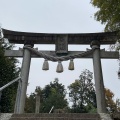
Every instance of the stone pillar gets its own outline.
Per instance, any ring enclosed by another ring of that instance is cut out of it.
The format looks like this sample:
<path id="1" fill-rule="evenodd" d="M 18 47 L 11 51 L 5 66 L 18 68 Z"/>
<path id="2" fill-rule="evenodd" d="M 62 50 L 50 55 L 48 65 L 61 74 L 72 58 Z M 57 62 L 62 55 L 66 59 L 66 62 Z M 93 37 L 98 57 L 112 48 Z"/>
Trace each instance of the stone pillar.
<path id="1" fill-rule="evenodd" d="M 31 54 L 29 50 L 25 49 L 24 48 L 23 58 L 21 72 L 21 78 L 22 82 L 19 82 L 18 88 L 18 92 L 20 93 L 17 93 L 17 97 L 18 97 L 20 98 L 16 98 L 17 105 L 15 109 L 16 110 L 15 113 L 20 113 L 18 114 L 24 113 L 25 101 L 26 97 L 26 93 L 28 82 L 29 73 L 31 58 Z M 30 47 L 32 46 L 30 45 L 26 45 Z"/>
<path id="2" fill-rule="evenodd" d="M 17 92 L 15 105 L 14 109 L 14 113 L 17 113 L 15 114 L 19 113 L 19 107 L 21 94 L 22 85 L 22 81 L 20 80 L 19 80 Z"/>
<path id="3" fill-rule="evenodd" d="M 95 85 L 96 93 L 97 107 L 97 112 L 100 113 L 106 113 L 106 108 L 105 97 L 105 93 L 103 80 L 102 69 L 100 55 L 100 45 L 99 41 L 92 41 L 91 45 L 92 49 L 96 49 L 93 51 L 93 61 L 94 73 Z"/>
<path id="4" fill-rule="evenodd" d="M 39 113 L 40 103 L 40 95 L 36 95 L 36 106 L 35 113 Z"/>

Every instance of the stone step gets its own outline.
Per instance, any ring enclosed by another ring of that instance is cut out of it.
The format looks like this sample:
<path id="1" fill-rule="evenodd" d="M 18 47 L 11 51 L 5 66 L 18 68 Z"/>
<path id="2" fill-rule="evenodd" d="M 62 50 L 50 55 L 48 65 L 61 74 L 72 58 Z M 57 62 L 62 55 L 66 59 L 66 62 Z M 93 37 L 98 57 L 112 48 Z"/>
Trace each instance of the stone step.
<path id="1" fill-rule="evenodd" d="M 0 113 L 0 120 L 112 120 L 109 114 L 103 113 L 95 114 L 79 113 L 74 114 L 76 113 L 64 113 L 66 114 L 61 113 L 57 114 L 59 113 L 56 114 L 56 113 L 53 114 L 52 112 L 51 114 L 45 113 L 41 113 L 37 114 L 33 113 L 20 114 L 6 113 Z M 120 120 L 118 119 L 113 119 L 116 120 Z"/>
<path id="2" fill-rule="evenodd" d="M 12 117 L 78 117 L 76 118 L 81 117 L 86 117 L 86 116 L 90 118 L 91 116 L 92 118 L 95 117 L 95 118 L 101 116 L 99 114 L 95 114 L 83 113 L 64 113 L 66 114 L 60 113 L 54 113 L 56 114 L 52 113 L 50 114 L 46 113 L 42 113 L 36 114 L 32 113 L 29 113 L 25 114 L 13 114 Z"/>
<path id="3" fill-rule="evenodd" d="M 11 118 L 9 119 L 12 120 L 101 120 L 100 117 L 100 115 L 98 114 L 78 114 L 80 113 L 76 114 L 70 114 L 72 113 L 66 114 L 61 114 L 63 113 L 57 114 L 53 114 L 43 113 L 37 114 L 33 114 L 27 113 L 29 114 L 13 114 Z"/>
<path id="4" fill-rule="evenodd" d="M 64 118 L 12 118 L 9 120 L 101 120 L 101 119 L 87 118 L 66 118 L 62 117 Z"/>

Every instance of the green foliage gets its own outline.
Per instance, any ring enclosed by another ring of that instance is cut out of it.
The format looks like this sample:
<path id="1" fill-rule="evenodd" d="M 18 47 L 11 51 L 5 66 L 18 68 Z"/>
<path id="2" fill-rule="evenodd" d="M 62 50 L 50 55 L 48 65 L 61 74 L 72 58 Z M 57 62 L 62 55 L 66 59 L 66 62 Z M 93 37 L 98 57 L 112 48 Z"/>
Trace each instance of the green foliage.
<path id="1" fill-rule="evenodd" d="M 105 31 L 111 31 L 120 30 L 120 0 L 91 0 L 92 5 L 98 8 L 98 10 L 95 14 L 95 16 L 96 20 L 101 22 L 101 23 L 106 25 L 105 27 Z"/>
<path id="2" fill-rule="evenodd" d="M 25 110 L 26 113 L 35 113 L 35 109 L 36 95 L 34 93 L 30 93 L 32 94 L 28 97 L 27 95 L 26 99 Z"/>
<path id="3" fill-rule="evenodd" d="M 30 96 L 26 96 L 25 110 L 26 113 L 35 113 L 36 99 L 36 95 L 39 95 L 40 97 L 40 106 L 43 101 L 42 96 L 42 89 L 39 87 L 38 86 L 35 90 L 35 92 L 30 94 Z"/>
<path id="4" fill-rule="evenodd" d="M 68 85 L 69 91 L 70 89 L 69 96 L 72 103 L 73 101 L 72 112 L 89 112 L 91 107 L 92 110 L 92 108 L 96 108 L 96 98 L 94 86 L 92 82 L 93 76 L 92 78 L 92 73 L 88 70 L 84 70 L 81 74 L 79 80 L 75 80 L 74 84 L 73 82 L 69 87 Z"/>
<path id="5" fill-rule="evenodd" d="M 88 103 L 88 104 L 89 105 L 85 106 L 85 110 L 89 113 L 96 113 L 97 111 L 97 110 L 96 106 L 92 106 L 94 105 Z"/>
<path id="6" fill-rule="evenodd" d="M 65 91 L 64 85 L 60 84 L 57 78 L 54 81 L 47 85 L 42 89 L 39 87 L 37 87 L 34 93 L 30 93 L 32 94 L 28 97 L 27 95 L 26 102 L 25 112 L 29 113 L 33 113 L 35 112 L 36 96 L 36 95 L 40 95 L 40 112 L 43 113 L 48 113 L 53 105 L 54 107 L 54 112 L 62 112 L 83 113 L 95 113 L 97 112 L 96 97 L 94 86 L 93 82 L 92 81 L 93 77 L 92 74 L 93 73 L 88 70 L 84 70 L 81 74 L 78 80 L 77 80 L 68 86 L 69 90 L 69 94 L 70 100 L 73 104 L 71 109 L 70 107 L 69 109 L 67 101 L 65 98 L 66 94 L 66 89 Z M 109 89 L 105 89 L 105 95 L 108 111 L 108 112 L 112 113 L 116 111 L 119 112 L 120 110 L 120 101 L 118 98 L 115 103 L 113 99 L 114 95 Z"/>
<path id="7" fill-rule="evenodd" d="M 26 98 L 26 104 L 25 111 L 27 112 L 34 113 L 35 111 L 35 103 L 36 99 L 35 98 L 36 94 L 39 95 L 40 95 L 40 112 L 45 113 L 49 113 L 50 110 L 53 105 L 55 109 L 62 109 L 66 107 L 67 107 L 68 104 L 66 98 L 65 100 L 66 93 L 66 89 L 65 91 L 64 85 L 60 84 L 57 78 L 52 82 L 49 82 L 51 83 L 47 85 L 42 89 L 39 87 L 38 86 L 34 93 L 30 93 L 32 94 L 30 96 Z"/>
<path id="8" fill-rule="evenodd" d="M 105 88 L 105 97 L 106 101 L 107 109 L 109 113 L 119 112 L 120 110 L 120 100 L 118 99 L 117 98 L 115 102 L 114 99 L 114 93 L 109 89 Z"/>
<path id="9" fill-rule="evenodd" d="M 64 109 L 62 108 L 67 107 L 67 103 L 68 105 L 66 98 L 65 100 L 66 93 L 66 89 L 65 91 L 64 85 L 63 85 L 58 82 L 58 78 L 57 78 L 52 82 L 50 82 L 50 84 L 45 86 L 45 88 L 44 88 L 42 93 L 43 97 L 43 102 L 41 108 L 41 112 L 47 112 L 47 114 L 50 110 L 53 105 L 55 109 Z"/>
<path id="10" fill-rule="evenodd" d="M 4 57 L 4 50 L 7 49 L 12 49 L 13 47 L 14 46 L 7 43 L 2 39 L 1 41 L 0 39 L 0 87 L 4 86 L 6 84 L 12 80 L 18 77 L 19 73 L 19 69 L 20 70 L 16 65 L 16 63 L 17 63 L 19 62 L 15 59 L 11 57 L 8 58 Z M 13 112 L 15 101 L 16 94 L 17 88 L 17 83 L 16 83 L 12 85 L 2 91 L 2 96 L 1 96 L 2 98 L 0 104 L 1 105 L 0 110 L 2 112 Z"/>

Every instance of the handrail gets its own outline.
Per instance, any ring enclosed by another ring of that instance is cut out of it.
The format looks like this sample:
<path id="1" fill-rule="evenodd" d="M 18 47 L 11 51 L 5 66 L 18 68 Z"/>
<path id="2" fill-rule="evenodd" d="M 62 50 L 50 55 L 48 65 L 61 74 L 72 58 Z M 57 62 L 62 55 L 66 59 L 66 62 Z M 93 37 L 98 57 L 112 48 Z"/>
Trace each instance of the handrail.
<path id="1" fill-rule="evenodd" d="M 12 84 L 17 81 L 21 79 L 21 77 L 19 77 L 11 81 L 2 87 L 0 88 L 0 92 L 4 89 Z"/>
<path id="2" fill-rule="evenodd" d="M 51 113 L 54 107 L 53 105 L 51 109 L 49 112 L 49 115 Z"/>

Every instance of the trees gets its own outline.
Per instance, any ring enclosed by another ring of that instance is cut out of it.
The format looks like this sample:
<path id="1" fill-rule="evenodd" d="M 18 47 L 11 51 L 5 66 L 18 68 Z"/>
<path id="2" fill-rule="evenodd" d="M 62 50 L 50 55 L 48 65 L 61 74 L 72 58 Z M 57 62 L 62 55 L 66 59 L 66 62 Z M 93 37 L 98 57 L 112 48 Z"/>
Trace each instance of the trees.
<path id="1" fill-rule="evenodd" d="M 69 96 L 72 103 L 73 103 L 72 107 L 72 111 L 70 112 L 96 112 L 97 105 L 96 104 L 96 96 L 95 92 L 94 85 L 92 82 L 92 73 L 88 70 L 84 70 L 81 74 L 78 80 L 74 80 L 76 81 L 68 86 L 70 93 L 69 91 Z M 119 112 L 120 110 L 120 101 L 118 98 L 115 102 L 113 98 L 114 98 L 114 93 L 109 89 L 105 88 L 105 95 L 106 105 L 108 112 L 112 113 L 117 112 Z"/>
<path id="2" fill-rule="evenodd" d="M 114 93 L 109 89 L 105 88 L 105 96 L 108 113 L 109 111 L 110 113 L 119 112 L 120 110 L 120 99 L 116 99 L 116 101 L 114 101 L 113 97 L 114 99 Z"/>
<path id="3" fill-rule="evenodd" d="M 64 87 L 64 85 L 60 84 L 58 78 L 57 78 L 52 82 L 49 83 L 51 84 L 46 85 L 42 90 L 39 86 L 38 90 L 37 88 L 33 94 L 32 92 L 30 96 L 26 98 L 26 104 L 25 111 L 28 112 L 34 113 L 35 111 L 35 103 L 36 99 L 35 98 L 36 94 L 39 94 L 40 96 L 40 112 L 45 113 L 49 113 L 50 110 L 53 105 L 54 107 L 54 109 L 62 109 L 66 107 L 67 107 L 68 103 L 67 104 L 67 99 L 65 98 L 66 96 L 66 91 Z"/>
<path id="4" fill-rule="evenodd" d="M 33 92 L 35 93 L 32 93 L 28 96 L 26 96 L 25 111 L 27 113 L 35 113 L 36 101 L 36 95 L 39 95 L 40 97 L 40 103 L 44 102 L 43 101 L 42 96 L 42 89 L 40 87 L 36 87 L 35 91 Z"/>
<path id="5" fill-rule="evenodd" d="M 11 57 L 8 58 L 4 57 L 4 50 L 7 49 L 12 49 L 13 47 L 14 46 L 9 44 L 3 39 L 1 40 L 0 41 L 0 87 L 1 87 L 9 82 L 14 79 L 18 77 L 19 73 L 19 70 L 21 70 L 17 67 L 18 66 L 15 64 L 19 62 L 15 59 Z M 14 85 L 12 85 L 4 90 L 2 92 L 1 100 L 0 104 L 1 106 L 0 111 L 3 112 L 13 112 L 15 101 L 16 94 L 17 88 L 17 83 L 14 83 Z"/>
<path id="6" fill-rule="evenodd" d="M 113 99 L 114 95 L 114 93 L 109 89 L 105 88 L 105 96 L 107 108 L 109 112 L 115 112 L 116 110 L 116 104 Z"/>
<path id="7" fill-rule="evenodd" d="M 100 23 L 105 24 L 105 31 L 111 31 L 120 30 L 120 1 L 118 0 L 91 0 L 92 5 L 98 8 L 98 10 L 95 14 L 95 16 L 96 20 L 102 22 Z"/>
<path id="8" fill-rule="evenodd" d="M 54 109 L 64 109 L 62 108 L 67 107 L 68 103 L 67 104 L 67 99 L 65 98 L 66 94 L 66 89 L 65 91 L 64 85 L 60 84 L 58 78 L 57 78 L 52 82 L 50 82 L 50 84 L 45 86 L 45 87 L 42 92 L 43 104 L 42 102 L 41 111 L 44 112 L 49 112 L 52 106 L 54 106 Z"/>
<path id="9" fill-rule="evenodd" d="M 54 106 L 54 108 L 61 111 L 62 108 L 64 113 L 65 110 L 67 110 L 63 108 L 67 108 L 68 111 L 66 112 L 81 113 L 95 113 L 96 111 L 97 106 L 96 103 L 96 96 L 93 82 L 92 81 L 93 77 L 92 74 L 93 73 L 88 70 L 84 70 L 80 75 L 79 79 L 75 80 L 73 83 L 68 86 L 69 90 L 69 93 L 70 101 L 73 103 L 72 108 L 68 108 L 68 106 L 67 99 L 65 98 L 66 94 L 66 89 L 65 91 L 64 85 L 60 84 L 57 77 L 53 82 L 51 82 L 42 89 L 39 87 L 36 89 L 34 93 L 30 93 L 32 94 L 28 97 L 27 96 L 25 111 L 30 113 L 34 113 L 35 111 L 36 94 L 39 94 L 40 96 L 40 112 L 47 113 L 49 112 L 52 106 Z M 107 105 L 108 112 L 112 113 L 116 111 L 120 111 L 120 101 L 118 98 L 115 103 L 114 99 L 113 101 L 114 93 L 109 89 L 105 88 L 105 97 Z"/>
<path id="10" fill-rule="evenodd" d="M 35 113 L 35 104 L 36 100 L 35 96 L 37 96 L 33 93 L 31 93 L 30 96 L 26 96 L 25 110 L 26 113 Z"/>
<path id="11" fill-rule="evenodd" d="M 68 86 L 70 92 L 69 93 L 69 97 L 72 99 L 70 99 L 73 104 L 72 109 L 73 107 L 73 112 L 88 112 L 90 111 L 92 107 L 96 108 L 96 98 L 94 86 L 92 82 L 93 76 L 92 77 L 92 72 L 91 72 L 88 70 L 84 70 L 81 74 L 79 78 L 79 80 L 75 80 L 75 82 L 71 84 L 69 85 L 71 86 Z"/>

